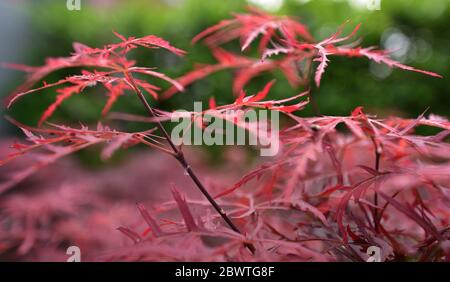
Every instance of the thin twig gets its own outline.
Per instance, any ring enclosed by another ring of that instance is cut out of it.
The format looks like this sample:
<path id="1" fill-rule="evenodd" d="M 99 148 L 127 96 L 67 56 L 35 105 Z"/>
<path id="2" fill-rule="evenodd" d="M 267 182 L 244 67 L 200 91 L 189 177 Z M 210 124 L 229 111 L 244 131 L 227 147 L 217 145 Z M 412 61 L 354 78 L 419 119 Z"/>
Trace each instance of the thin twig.
<path id="1" fill-rule="evenodd" d="M 379 232 L 379 222 L 378 203 L 378 192 L 377 194 L 378 186 L 378 181 L 375 181 L 374 186 L 375 184 L 374 195 L 374 206 L 375 206 L 373 210 L 374 226 L 376 231 Z M 378 174 L 379 170 L 379 169 L 381 154 L 379 151 L 377 144 L 374 142 L 373 142 L 375 146 L 375 169 Z"/>
<path id="2" fill-rule="evenodd" d="M 213 198 L 199 179 L 185 158 L 183 153 L 173 142 L 170 136 L 162 124 L 158 119 L 155 119 L 156 125 L 158 129 L 159 129 L 171 148 L 174 154 L 173 155 L 178 161 L 182 166 L 185 171 L 190 177 L 202 193 L 227 224 L 229 225 L 232 230 L 240 234 L 243 234 L 238 228 L 232 221 L 225 212 Z M 128 71 L 123 71 L 125 76 L 132 86 L 138 97 L 144 106 L 151 117 L 157 117 L 157 116 L 151 106 L 149 105 L 142 92 L 137 85 L 132 76 Z M 252 254 L 254 254 L 256 250 L 252 243 L 245 243 L 245 246 L 249 249 Z"/>

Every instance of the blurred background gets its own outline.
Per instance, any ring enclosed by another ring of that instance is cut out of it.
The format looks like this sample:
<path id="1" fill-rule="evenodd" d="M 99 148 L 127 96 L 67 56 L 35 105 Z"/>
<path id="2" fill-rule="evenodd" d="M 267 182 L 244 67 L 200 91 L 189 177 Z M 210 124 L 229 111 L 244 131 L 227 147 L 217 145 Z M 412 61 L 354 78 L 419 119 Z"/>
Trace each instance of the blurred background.
<path id="1" fill-rule="evenodd" d="M 179 48 L 190 51 L 186 58 L 179 58 L 168 52 L 143 50 L 133 53 L 141 66 L 155 66 L 172 77 L 177 77 L 192 69 L 194 63 L 215 63 L 207 49 L 200 44 L 190 45 L 192 37 L 207 27 L 229 17 L 232 12 L 244 12 L 249 3 L 276 14 L 296 17 L 309 26 L 313 35 L 319 40 L 329 36 L 347 19 L 351 20 L 347 30 L 352 29 L 358 22 L 363 24 L 358 36 L 363 37 L 363 46 L 376 45 L 386 49 L 395 50 L 393 57 L 400 62 L 444 75 L 444 79 L 438 79 L 415 73 L 398 70 L 357 58 L 353 59 L 332 57 L 320 89 L 316 90 L 317 103 L 324 115 L 347 115 L 357 106 L 364 106 L 367 112 L 383 116 L 394 114 L 406 117 L 416 117 L 429 107 L 429 112 L 448 117 L 450 103 L 448 73 L 450 39 L 449 22 L 449 0 L 409 0 L 381 1 L 379 11 L 372 0 L 151 0 L 118 1 L 112 0 L 81 0 L 81 10 L 68 11 L 64 0 L 14 1 L 0 2 L 0 61 L 34 65 L 41 65 L 46 57 L 67 56 L 72 50 L 72 42 L 81 42 L 95 47 L 119 40 L 112 35 L 113 30 L 125 35 L 138 37 L 153 34 L 163 37 Z M 185 93 L 177 95 L 157 106 L 167 109 L 189 108 L 193 101 L 205 101 L 213 95 L 219 104 L 233 101 L 231 86 L 233 75 L 231 71 L 223 71 L 191 85 Z M 105 100 L 102 89 L 92 89 L 81 95 L 77 95 L 64 102 L 50 121 L 62 123 L 94 123 L 102 118 L 100 113 Z M 43 110 L 54 100 L 56 92 L 52 89 L 36 95 L 31 95 L 22 100 L 7 112 L 3 112 L 26 124 L 35 125 Z M 0 69 L 0 91 L 4 98 L 23 81 L 23 73 L 12 70 Z M 112 111 L 145 114 L 135 96 L 121 96 Z M 270 95 L 274 98 L 295 95 L 303 89 L 292 89 L 281 74 L 275 72 L 277 82 Z M 259 89 L 273 77 L 271 73 L 252 80 L 247 89 L 250 93 Z M 1 135 L 16 134 L 16 130 L 3 119 L 0 123 Z M 67 69 L 45 78 L 47 82 L 55 81 L 67 75 Z M 309 108 L 299 114 L 307 116 L 313 114 Z M 131 131 L 143 125 L 128 125 Z M 163 89 L 170 86 L 156 80 Z"/>

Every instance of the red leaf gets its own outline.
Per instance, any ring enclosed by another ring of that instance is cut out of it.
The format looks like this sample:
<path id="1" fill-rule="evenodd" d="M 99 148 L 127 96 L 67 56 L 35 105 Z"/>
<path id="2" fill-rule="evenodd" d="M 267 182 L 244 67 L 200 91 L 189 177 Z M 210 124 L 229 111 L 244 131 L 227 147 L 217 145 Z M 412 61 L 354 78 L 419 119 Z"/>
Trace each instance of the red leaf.
<path id="1" fill-rule="evenodd" d="M 214 97 L 210 97 L 209 102 L 209 109 L 213 110 L 216 109 L 217 105 L 216 107 L 216 102 Z"/>
<path id="2" fill-rule="evenodd" d="M 182 56 L 186 54 L 186 52 L 173 46 L 167 41 L 159 37 L 153 35 L 149 35 L 141 38 L 137 38 L 131 37 L 127 39 L 125 37 L 114 31 L 113 33 L 124 42 L 116 44 L 112 44 L 108 45 L 109 50 L 113 51 L 119 48 L 123 49 L 126 53 L 129 49 L 135 48 L 136 44 L 137 45 L 148 48 L 156 48 L 158 47 L 166 49 L 177 55 Z"/>
<path id="3" fill-rule="evenodd" d="M 124 92 L 124 90 L 128 90 L 131 89 L 127 84 L 122 81 L 118 81 L 120 82 L 115 85 L 111 83 L 109 83 L 104 84 L 104 85 L 108 90 L 109 91 L 108 95 L 109 97 L 102 111 L 102 115 L 106 115 L 110 110 L 113 105 L 117 100 L 119 96 L 121 96 Z"/>
<path id="4" fill-rule="evenodd" d="M 319 62 L 319 66 L 317 68 L 315 75 L 315 82 L 318 88 L 320 85 L 321 78 L 323 74 L 324 73 L 329 61 L 327 57 L 327 53 L 325 49 L 321 47 L 318 50 L 319 57 L 313 60 Z"/>
<path id="5" fill-rule="evenodd" d="M 157 223 L 149 213 L 148 211 L 143 204 L 139 203 L 138 202 L 137 206 L 142 216 L 152 231 L 155 237 L 159 237 L 163 235 L 163 231 L 162 231 Z"/>
<path id="6" fill-rule="evenodd" d="M 234 23 L 235 23 L 235 20 L 223 20 L 217 24 L 206 29 L 194 37 L 191 42 L 194 44 L 195 43 L 200 40 L 217 31 Z"/>
<path id="7" fill-rule="evenodd" d="M 224 66 L 224 65 L 219 64 L 217 65 L 210 65 L 202 66 L 188 73 L 187 74 L 176 79 L 178 83 L 184 87 L 188 86 L 189 85 L 197 80 L 199 80 L 211 74 L 222 70 L 228 68 L 228 66 Z M 162 94 L 163 98 L 167 99 L 171 97 L 179 91 L 175 86 L 172 86 Z"/>
<path id="8" fill-rule="evenodd" d="M 396 67 L 402 69 L 421 73 L 435 77 L 442 78 L 443 78 L 443 76 L 439 74 L 433 72 L 417 69 L 413 67 L 402 64 L 396 61 L 389 58 L 386 51 L 378 50 L 373 50 L 373 48 L 364 48 L 362 49 L 357 49 L 356 53 L 357 52 L 362 55 L 376 62 L 377 63 L 383 63 L 387 65 L 392 68 L 392 67 Z"/>
<path id="9" fill-rule="evenodd" d="M 263 89 L 264 90 L 262 90 L 248 100 L 249 104 L 251 102 L 257 102 L 262 100 L 266 97 L 274 83 L 275 83 L 275 80 L 270 81 L 272 82 L 267 83 Z"/>
<path id="10" fill-rule="evenodd" d="M 433 236 L 439 241 L 443 241 L 444 240 L 438 230 L 431 224 L 418 215 L 412 208 L 401 203 L 396 200 L 392 197 L 387 196 L 387 195 L 380 191 L 378 193 L 390 204 L 395 208 L 406 215 L 407 216 L 414 221 L 420 226 L 428 233 Z"/>
<path id="11" fill-rule="evenodd" d="M 123 234 L 132 240 L 136 245 L 138 243 L 143 240 L 142 239 L 140 236 L 140 235 L 133 231 L 128 228 L 124 227 L 118 227 L 117 230 L 118 230 Z"/>
<path id="12" fill-rule="evenodd" d="M 80 93 L 83 87 L 82 85 L 73 85 L 75 86 L 71 86 L 59 89 L 57 91 L 59 94 L 56 99 L 56 101 L 47 108 L 41 117 L 39 121 L 39 125 L 40 125 L 50 117 L 51 117 L 54 112 L 62 103 L 64 101 L 76 93 Z"/>
<path id="13" fill-rule="evenodd" d="M 178 191 L 174 184 L 171 184 L 171 189 L 173 197 L 176 202 L 187 227 L 188 231 L 197 231 L 198 229 L 197 225 L 187 204 L 185 199 Z"/>
<path id="14" fill-rule="evenodd" d="M 238 105 L 244 104 L 243 103 L 244 99 L 246 96 L 246 94 L 244 90 L 241 90 L 240 93 L 239 97 L 235 100 L 235 104 Z"/>

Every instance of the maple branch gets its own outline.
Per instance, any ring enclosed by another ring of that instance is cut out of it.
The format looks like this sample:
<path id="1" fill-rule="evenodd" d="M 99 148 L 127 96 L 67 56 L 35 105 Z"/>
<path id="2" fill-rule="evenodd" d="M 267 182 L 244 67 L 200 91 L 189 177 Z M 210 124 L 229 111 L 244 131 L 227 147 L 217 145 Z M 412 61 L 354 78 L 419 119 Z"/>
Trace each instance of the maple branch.
<path id="1" fill-rule="evenodd" d="M 372 215 L 374 227 L 377 232 L 379 232 L 380 216 L 378 210 L 378 192 L 377 194 L 378 187 L 378 183 L 377 178 L 374 183 L 374 193 L 373 202 Z M 381 156 L 382 152 L 373 135 L 370 139 L 374 147 L 375 156 L 375 162 L 374 167 L 377 174 L 376 177 L 378 177 Z"/>
<path id="2" fill-rule="evenodd" d="M 377 192 L 378 188 L 377 181 L 375 181 L 374 202 L 374 207 L 373 211 L 374 223 L 375 230 L 378 232 L 379 230 L 380 216 L 378 212 L 378 194 Z M 375 169 L 378 174 L 379 170 L 379 169 L 381 154 L 378 149 L 375 143 Z"/>
<path id="3" fill-rule="evenodd" d="M 155 119 L 156 125 L 158 129 L 162 132 L 164 138 L 169 144 L 173 152 L 172 156 L 173 155 L 183 167 L 185 171 L 190 177 L 196 185 L 197 187 L 223 219 L 230 227 L 234 231 L 240 234 L 243 234 L 238 228 L 232 221 L 226 213 L 214 199 L 211 195 L 207 190 L 189 164 L 186 159 L 183 152 L 173 142 L 170 136 L 162 124 L 160 120 Z M 157 117 L 152 107 L 149 105 L 142 92 L 137 85 L 134 79 L 130 73 L 124 70 L 124 75 L 130 83 L 133 89 L 151 117 Z M 256 250 L 253 244 L 249 243 L 243 243 L 253 255 Z"/>

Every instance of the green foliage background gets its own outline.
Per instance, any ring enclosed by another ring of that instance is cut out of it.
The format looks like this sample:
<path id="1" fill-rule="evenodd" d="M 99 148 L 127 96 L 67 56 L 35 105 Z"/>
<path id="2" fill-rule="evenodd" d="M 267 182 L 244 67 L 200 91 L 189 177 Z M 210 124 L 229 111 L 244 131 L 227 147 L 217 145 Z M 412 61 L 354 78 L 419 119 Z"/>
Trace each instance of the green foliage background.
<path id="1" fill-rule="evenodd" d="M 449 88 L 448 71 L 450 39 L 449 22 L 449 0 L 382 0 L 380 11 L 357 9 L 344 0 L 285 0 L 283 6 L 276 13 L 297 17 L 310 27 L 313 35 L 319 40 L 333 34 L 348 18 L 352 22 L 346 26 L 349 31 L 358 23 L 363 23 L 358 35 L 363 38 L 363 46 L 379 45 L 384 32 L 393 28 L 400 31 L 411 39 L 426 42 L 429 47 L 425 53 L 416 52 L 416 56 L 408 58 L 404 63 L 444 75 L 444 80 L 406 71 L 395 70 L 384 79 L 377 78 L 370 72 L 370 63 L 366 60 L 333 57 L 322 80 L 322 87 L 315 92 L 322 113 L 328 115 L 346 115 L 357 106 L 364 106 L 368 112 L 382 116 L 392 114 L 409 117 L 417 116 L 430 106 L 430 112 L 445 116 L 449 115 Z M 33 44 L 24 47 L 24 53 L 19 63 L 34 65 L 42 64 L 46 56 L 64 56 L 72 51 L 72 42 L 77 41 L 94 47 L 117 41 L 112 32 L 114 30 L 126 36 L 140 36 L 154 34 L 169 40 L 172 44 L 189 52 L 187 58 L 179 58 L 167 52 L 143 50 L 133 53 L 143 66 L 155 66 L 172 77 L 177 77 L 193 68 L 193 63 L 215 63 L 207 49 L 200 44 L 190 45 L 191 38 L 205 28 L 229 17 L 231 12 L 243 12 L 248 1 L 230 0 L 172 0 L 98 1 L 82 1 L 82 11 L 67 11 L 65 1 L 24 1 L 16 7 L 29 19 L 29 40 Z M 225 71 L 198 82 L 187 89 L 186 93 L 180 94 L 167 101 L 152 103 L 166 109 L 190 108 L 193 101 L 201 100 L 206 102 L 210 96 L 214 96 L 219 104 L 233 101 L 231 91 L 232 73 Z M 101 119 L 100 111 L 105 101 L 101 88 L 90 90 L 65 102 L 50 121 L 93 123 Z M 19 102 L 8 114 L 25 123 L 35 125 L 42 111 L 53 101 L 56 94 L 50 90 L 38 95 L 30 96 Z M 145 113 L 134 95 L 120 97 L 113 110 L 141 114 Z M 270 98 L 284 97 L 296 94 L 303 89 L 292 89 L 281 74 L 275 74 L 277 81 Z M 16 74 L 0 88 L 4 96 L 22 82 L 21 73 Z M 251 93 L 260 88 L 271 79 L 271 75 L 265 75 L 252 81 L 247 90 Z M 63 77 L 68 73 L 64 71 L 46 78 L 47 83 Z M 170 86 L 159 81 L 154 82 L 164 88 Z M 300 115 L 312 115 L 311 110 L 307 109 Z M 130 129 L 138 129 L 141 125 L 132 125 Z M 238 50 L 237 44 L 230 47 Z M 0 58 L 5 62 L 9 58 Z"/>

